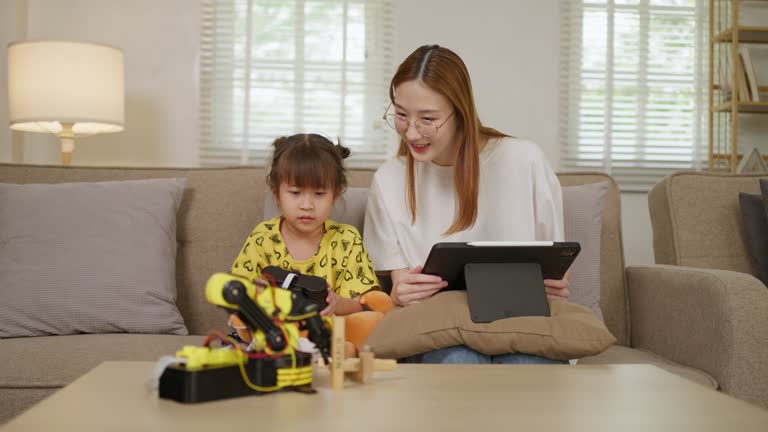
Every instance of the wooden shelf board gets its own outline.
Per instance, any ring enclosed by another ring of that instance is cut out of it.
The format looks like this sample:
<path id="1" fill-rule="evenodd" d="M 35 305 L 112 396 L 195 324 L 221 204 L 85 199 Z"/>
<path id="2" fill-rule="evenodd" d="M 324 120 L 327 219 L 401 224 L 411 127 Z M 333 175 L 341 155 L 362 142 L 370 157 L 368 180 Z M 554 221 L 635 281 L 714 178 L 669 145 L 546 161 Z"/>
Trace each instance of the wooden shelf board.
<path id="1" fill-rule="evenodd" d="M 715 160 L 730 160 L 732 156 L 731 154 L 721 153 L 714 153 L 712 157 Z M 741 160 L 743 158 L 743 154 L 737 154 L 736 156 L 737 160 Z M 768 155 L 762 155 L 762 158 L 767 161 L 768 161 Z"/>
<path id="2" fill-rule="evenodd" d="M 763 92 L 768 92 L 768 86 L 758 86 L 758 91 L 762 93 Z M 712 86 L 712 89 L 718 91 L 720 90 L 720 86 L 717 84 L 716 84 Z"/>
<path id="3" fill-rule="evenodd" d="M 737 27 L 738 33 L 738 43 L 745 43 L 768 44 L 768 27 L 750 27 L 741 26 Z M 732 40 L 732 29 L 729 28 L 715 35 L 713 42 L 720 43 L 730 43 Z"/>
<path id="4" fill-rule="evenodd" d="M 768 102 L 740 102 L 736 105 L 738 106 L 738 112 L 743 113 L 768 113 Z M 726 102 L 715 105 L 712 110 L 714 112 L 728 112 L 732 111 L 732 102 Z"/>

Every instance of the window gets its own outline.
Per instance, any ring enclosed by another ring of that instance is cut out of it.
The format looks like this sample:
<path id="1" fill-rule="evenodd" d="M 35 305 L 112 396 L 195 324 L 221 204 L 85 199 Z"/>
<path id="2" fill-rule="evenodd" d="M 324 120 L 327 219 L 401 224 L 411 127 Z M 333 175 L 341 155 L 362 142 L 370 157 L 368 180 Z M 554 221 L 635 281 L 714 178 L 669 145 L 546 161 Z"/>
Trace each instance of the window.
<path id="1" fill-rule="evenodd" d="M 561 79 L 561 165 L 566 170 L 596 170 L 611 173 L 624 191 L 646 191 L 665 175 L 673 171 L 700 168 L 706 157 L 706 61 L 708 50 L 706 35 L 706 0 L 607 0 L 581 1 L 565 0 L 560 3 L 562 8 Z"/>
<path id="2" fill-rule="evenodd" d="M 393 7 L 390 0 L 206 0 L 203 5 L 200 71 L 200 163 L 205 165 L 260 164 L 272 153 L 270 146 L 275 137 L 303 132 L 319 133 L 335 141 L 337 137 L 353 151 L 348 161 L 350 166 L 377 166 L 389 153 L 392 134 L 380 119 L 388 101 L 388 85 L 393 72 Z"/>

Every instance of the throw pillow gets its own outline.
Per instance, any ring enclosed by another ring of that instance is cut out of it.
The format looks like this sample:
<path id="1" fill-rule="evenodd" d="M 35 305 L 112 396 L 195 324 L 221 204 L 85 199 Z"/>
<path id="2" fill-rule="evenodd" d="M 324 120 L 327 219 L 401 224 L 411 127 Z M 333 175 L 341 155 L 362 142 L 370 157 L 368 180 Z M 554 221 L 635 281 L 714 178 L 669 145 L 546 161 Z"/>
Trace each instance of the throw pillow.
<path id="1" fill-rule="evenodd" d="M 756 194 L 752 194 L 741 192 L 739 194 L 739 202 L 744 230 L 745 240 L 752 265 L 752 274 L 766 285 L 768 285 L 768 219 L 766 216 L 766 207 L 763 196 Z"/>
<path id="2" fill-rule="evenodd" d="M 602 216 L 604 204 L 604 199 L 609 187 L 609 182 L 602 182 L 573 186 L 562 187 L 564 215 L 565 240 L 579 242 L 582 250 L 569 271 L 570 293 L 569 301 L 590 308 L 602 321 L 603 317 L 600 306 L 600 268 Z"/>
<path id="3" fill-rule="evenodd" d="M 364 217 L 368 194 L 368 188 L 351 187 L 346 189 L 342 195 L 336 202 L 330 216 L 331 220 L 352 225 L 356 227 L 361 234 L 363 231 Z M 281 214 L 274 200 L 272 192 L 268 191 L 265 195 L 264 212 L 264 220 L 270 219 Z"/>
<path id="4" fill-rule="evenodd" d="M 175 302 L 176 214 L 181 201 L 186 181 L 181 178 L 114 182 L 46 184 L 0 184 L 0 338 L 85 333 L 157 333 L 188 334 Z"/>
<path id="5" fill-rule="evenodd" d="M 759 182 L 761 190 L 761 195 L 757 194 L 739 193 L 739 201 L 744 229 L 745 238 L 752 265 L 752 274 L 768 286 L 768 216 L 768 180 L 760 179 Z"/>
<path id="6" fill-rule="evenodd" d="M 550 301 L 550 317 L 515 317 L 482 324 L 475 323 L 471 320 L 465 291 L 446 291 L 408 307 L 391 309 L 375 327 L 366 341 L 379 358 L 401 358 L 456 345 L 465 345 L 479 352 L 489 355 L 518 352 L 537 355 L 556 360 L 565 360 L 595 355 L 603 351 L 615 343 L 615 339 L 599 318 L 586 307 L 563 301 Z"/>

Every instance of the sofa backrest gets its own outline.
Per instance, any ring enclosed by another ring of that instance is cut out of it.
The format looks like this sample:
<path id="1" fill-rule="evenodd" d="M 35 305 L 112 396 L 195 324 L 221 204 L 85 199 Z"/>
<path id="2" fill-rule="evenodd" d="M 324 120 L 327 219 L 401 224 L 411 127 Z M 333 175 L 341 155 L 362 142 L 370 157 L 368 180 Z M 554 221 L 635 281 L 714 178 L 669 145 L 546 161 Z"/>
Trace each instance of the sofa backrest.
<path id="1" fill-rule="evenodd" d="M 177 219 L 177 238 L 178 242 L 176 272 L 178 296 L 177 303 L 191 334 L 203 334 L 212 329 L 222 329 L 226 322 L 226 313 L 216 309 L 205 300 L 203 286 L 212 273 L 228 270 L 247 236 L 263 216 L 266 194 L 265 169 L 257 167 L 202 168 L 148 168 L 76 167 L 0 164 L 0 183 L 49 183 L 111 181 L 150 178 L 182 177 L 187 179 L 187 188 Z M 561 185 L 568 186 L 608 181 L 611 187 L 606 195 L 602 221 L 601 248 L 601 306 L 606 324 L 621 344 L 628 344 L 627 313 L 622 242 L 621 237 L 619 191 L 612 179 L 605 174 L 591 173 L 559 174 Z M 355 169 L 348 172 L 349 187 L 366 187 L 370 185 L 374 170 Z"/>
<path id="2" fill-rule="evenodd" d="M 187 178 L 187 186 L 177 218 L 177 260 L 176 264 L 177 304 L 191 334 L 203 334 L 212 329 L 223 329 L 226 325 L 226 312 L 216 309 L 206 301 L 203 289 L 208 278 L 212 273 L 229 270 L 246 237 L 262 217 L 265 194 L 265 169 L 256 167 L 204 168 L 129 168 L 107 167 L 74 167 L 4 164 L 0 164 L 0 183 L 49 183 L 114 181 L 150 178 Z M 372 178 L 373 170 L 357 170 L 349 175 L 350 186 L 368 186 Z"/>
<path id="3" fill-rule="evenodd" d="M 649 206 L 654 236 L 653 242 L 656 263 L 673 265 L 730 270 L 752 274 L 750 258 L 745 240 L 739 202 L 739 191 L 760 195 L 759 178 L 768 178 L 759 174 L 730 174 L 695 172 L 681 172 L 666 177 L 649 192 Z"/>

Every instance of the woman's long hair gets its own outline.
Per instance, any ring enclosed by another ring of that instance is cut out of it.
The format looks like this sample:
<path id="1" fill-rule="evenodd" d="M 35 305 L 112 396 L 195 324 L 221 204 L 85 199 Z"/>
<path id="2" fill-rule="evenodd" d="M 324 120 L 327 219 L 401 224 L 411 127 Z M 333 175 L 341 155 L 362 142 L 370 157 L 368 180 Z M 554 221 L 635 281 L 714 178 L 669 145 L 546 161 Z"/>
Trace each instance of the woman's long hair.
<path id="1" fill-rule="evenodd" d="M 454 166 L 454 184 L 457 200 L 454 220 L 444 235 L 462 231 L 472 226 L 476 221 L 478 209 L 479 179 L 479 155 L 481 142 L 485 139 L 509 136 L 491 128 L 483 126 L 479 120 L 475 106 L 470 78 L 467 68 L 459 56 L 449 49 L 435 45 L 426 45 L 418 48 L 404 60 L 391 80 L 389 92 L 391 101 L 395 103 L 395 90 L 401 83 L 417 80 L 448 99 L 452 104 L 457 125 L 458 149 Z M 413 223 L 416 217 L 416 207 L 414 161 L 405 141 L 401 137 L 398 154 L 407 158 L 407 196 Z"/>

